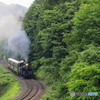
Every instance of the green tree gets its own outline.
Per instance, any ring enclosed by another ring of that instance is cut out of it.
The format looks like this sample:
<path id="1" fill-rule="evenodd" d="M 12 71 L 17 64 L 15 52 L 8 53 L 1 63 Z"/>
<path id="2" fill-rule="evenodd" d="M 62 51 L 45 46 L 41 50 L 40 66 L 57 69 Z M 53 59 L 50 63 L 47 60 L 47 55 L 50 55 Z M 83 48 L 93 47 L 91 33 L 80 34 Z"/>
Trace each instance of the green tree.
<path id="1" fill-rule="evenodd" d="M 74 56 L 67 58 L 68 57 L 64 58 L 67 54 L 68 56 L 72 55 L 70 54 L 68 49 L 65 43 L 62 42 L 63 36 L 63 34 L 70 34 L 73 26 L 73 22 L 71 20 L 74 16 L 74 11 L 75 13 L 78 9 L 78 5 L 81 3 L 77 1 L 74 2 L 70 3 L 69 2 L 61 3 L 53 8 L 53 10 L 44 10 L 40 16 L 38 21 L 38 25 L 40 32 L 39 30 L 39 34 L 41 37 L 40 41 L 43 49 L 43 58 L 42 58 L 39 60 L 43 62 L 41 64 L 42 66 L 38 69 L 37 73 L 38 77 L 47 79 L 46 80 L 48 85 L 52 85 L 50 86 L 53 87 L 49 92 L 49 93 L 44 95 L 44 98 L 51 99 L 51 98 L 54 99 L 54 98 L 58 100 L 58 99 L 61 100 L 62 98 L 66 98 L 66 88 L 64 84 L 67 82 L 66 76 L 67 76 L 66 72 L 69 73 L 71 69 L 71 67 L 77 58 L 78 57 Z M 51 95 L 52 91 L 55 91 L 53 95 Z M 55 85 L 59 86 L 56 89 L 56 87 L 54 88 Z M 74 57 L 76 58 L 73 58 Z M 52 96 L 49 96 L 50 95 Z"/>
<path id="2" fill-rule="evenodd" d="M 33 3 L 27 12 L 23 20 L 24 24 L 24 28 L 26 31 L 31 41 L 31 52 L 29 58 L 30 61 L 36 76 L 40 78 L 43 78 L 46 83 L 46 84 L 50 85 L 50 91 L 44 95 L 44 98 L 49 99 L 61 100 L 66 98 L 66 94 L 67 90 L 65 86 L 65 84 L 68 80 L 66 78 L 67 75 L 66 72 L 69 73 L 73 64 L 74 64 L 77 58 L 76 53 L 72 52 L 70 52 L 69 45 L 66 45 L 65 42 L 62 41 L 64 37 L 62 36 L 66 34 L 71 34 L 73 26 L 73 22 L 71 21 L 75 15 L 74 12 L 78 11 L 80 3 L 80 0 L 53 0 L 52 2 L 49 0 L 44 0 L 42 4 L 38 2 L 40 0 L 35 0 L 35 3 Z M 53 93 L 52 95 L 52 91 L 54 91 Z"/>
<path id="3" fill-rule="evenodd" d="M 86 4 L 83 3 L 81 4 L 79 12 L 76 12 L 75 15 L 74 19 L 72 20 L 74 23 L 73 31 L 71 33 L 73 34 L 64 34 L 65 38 L 64 40 L 66 43 L 67 44 L 68 44 L 70 49 L 73 49 L 79 51 L 83 51 L 86 44 L 87 45 L 92 43 L 96 46 L 98 46 L 100 42 L 100 38 L 99 40 L 100 35 L 99 30 L 100 30 L 99 26 L 100 28 L 99 21 L 100 23 L 99 15 L 100 17 L 100 12 L 99 8 L 100 10 L 99 3 L 100 1 L 99 0 L 91 0 L 86 2 L 89 2 Z M 98 1 L 98 4 L 97 2 Z"/>
<path id="4" fill-rule="evenodd" d="M 81 63 L 78 63 L 74 64 L 74 65 L 71 71 L 67 76 L 68 79 L 69 77 L 69 80 L 66 84 L 67 91 L 68 91 L 66 95 L 66 99 L 71 100 L 77 100 L 75 99 L 84 100 L 98 100 L 100 99 L 100 95 L 96 96 L 75 96 L 73 97 L 69 96 L 71 91 L 78 92 L 98 92 L 99 95 L 100 91 L 99 93 L 100 89 L 100 84 L 99 86 L 100 78 L 99 76 L 100 72 L 100 63 L 94 64 L 92 66 L 85 62 Z"/>
<path id="5" fill-rule="evenodd" d="M 35 59 L 37 59 L 35 57 L 39 56 L 40 52 L 37 56 L 35 53 L 40 51 L 37 51 L 40 49 L 41 51 L 41 47 L 39 45 L 39 39 L 38 34 L 38 30 L 36 25 L 37 25 L 38 18 L 41 11 L 41 6 L 39 4 L 35 4 L 33 3 L 28 10 L 23 20 L 24 26 L 25 31 L 27 32 L 28 36 L 31 41 L 31 49 L 30 58 L 30 62 Z"/>

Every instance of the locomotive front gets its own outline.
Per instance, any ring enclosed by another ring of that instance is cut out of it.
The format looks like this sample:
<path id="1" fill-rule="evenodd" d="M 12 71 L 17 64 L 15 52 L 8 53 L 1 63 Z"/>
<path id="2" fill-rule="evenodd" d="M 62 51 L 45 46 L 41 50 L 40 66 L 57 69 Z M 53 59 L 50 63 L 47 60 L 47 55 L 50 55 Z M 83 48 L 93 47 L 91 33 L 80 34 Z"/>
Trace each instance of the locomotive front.
<path id="1" fill-rule="evenodd" d="M 22 67 L 22 76 L 25 78 L 32 78 L 33 74 L 32 73 L 32 69 L 29 65 L 28 63 L 24 63 L 24 65 Z"/>

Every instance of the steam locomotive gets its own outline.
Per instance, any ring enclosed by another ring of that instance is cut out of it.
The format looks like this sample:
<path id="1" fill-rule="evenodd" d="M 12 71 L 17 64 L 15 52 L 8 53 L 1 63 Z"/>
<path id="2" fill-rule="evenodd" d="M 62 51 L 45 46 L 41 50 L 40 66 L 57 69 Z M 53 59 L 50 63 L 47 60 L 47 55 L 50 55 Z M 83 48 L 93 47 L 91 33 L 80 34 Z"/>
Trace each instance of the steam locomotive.
<path id="1" fill-rule="evenodd" d="M 32 69 L 29 65 L 29 64 L 23 61 L 24 60 L 19 61 L 15 59 L 11 58 L 8 58 L 8 67 L 13 71 L 19 76 L 22 76 L 24 78 L 32 78 L 33 76 Z"/>

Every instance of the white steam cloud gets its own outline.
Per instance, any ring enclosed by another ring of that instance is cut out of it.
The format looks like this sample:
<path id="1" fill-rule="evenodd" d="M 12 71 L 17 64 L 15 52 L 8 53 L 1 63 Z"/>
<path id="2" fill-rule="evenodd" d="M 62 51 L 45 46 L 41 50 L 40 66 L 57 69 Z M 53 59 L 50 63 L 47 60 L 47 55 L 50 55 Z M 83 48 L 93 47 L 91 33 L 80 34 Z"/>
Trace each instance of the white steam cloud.
<path id="1" fill-rule="evenodd" d="M 8 41 L 8 45 L 13 52 L 18 53 L 24 58 L 27 63 L 28 58 L 27 57 L 28 53 L 29 55 L 30 49 L 29 51 L 30 47 L 30 41 L 27 37 L 27 35 L 25 31 L 23 30 L 21 31 L 20 31 L 17 33 L 16 33 L 10 37 Z"/>
<path id="2" fill-rule="evenodd" d="M 0 44 L 2 40 L 3 41 L 8 42 L 8 47 L 4 47 L 7 49 L 9 49 L 16 53 L 19 53 L 23 58 L 28 60 L 28 55 L 30 50 L 29 49 L 30 42 L 27 36 L 27 34 L 23 29 L 21 32 L 22 26 L 23 28 L 22 21 L 20 21 L 20 18 L 23 18 L 25 14 L 25 13 L 27 10 L 28 9 L 22 6 L 18 5 L 11 4 L 13 5 L 7 5 L 3 3 L 0 2 Z"/>

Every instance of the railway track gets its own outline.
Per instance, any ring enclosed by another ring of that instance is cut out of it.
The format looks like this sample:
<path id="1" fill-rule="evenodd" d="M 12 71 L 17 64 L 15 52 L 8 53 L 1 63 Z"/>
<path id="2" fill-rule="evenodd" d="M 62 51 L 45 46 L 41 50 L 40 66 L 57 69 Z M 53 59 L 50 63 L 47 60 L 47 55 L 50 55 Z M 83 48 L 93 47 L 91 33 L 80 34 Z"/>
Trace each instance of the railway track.
<path id="1" fill-rule="evenodd" d="M 28 88 L 25 92 L 21 94 L 21 96 L 14 100 L 37 100 L 35 99 L 39 100 L 36 98 L 34 98 L 37 94 L 39 91 L 39 84 L 37 84 L 33 79 L 31 80 L 25 80 Z"/>
<path id="2" fill-rule="evenodd" d="M 39 100 L 42 95 L 44 94 L 44 90 L 45 90 L 43 85 L 38 81 L 33 79 L 24 79 L 20 77 L 19 77 L 15 74 L 11 73 L 20 81 L 21 87 L 21 92 L 22 90 L 21 94 L 18 95 L 16 99 L 13 100 Z M 0 64 L 6 69 L 9 70 L 6 63 L 2 60 L 0 60 Z"/>

